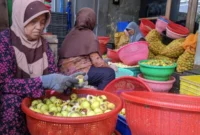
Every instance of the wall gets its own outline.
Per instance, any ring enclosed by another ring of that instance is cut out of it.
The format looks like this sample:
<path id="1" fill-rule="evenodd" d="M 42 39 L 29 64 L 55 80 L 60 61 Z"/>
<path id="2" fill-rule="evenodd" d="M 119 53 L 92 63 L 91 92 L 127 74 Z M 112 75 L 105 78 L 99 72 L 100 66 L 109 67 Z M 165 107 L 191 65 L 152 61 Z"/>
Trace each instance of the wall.
<path id="1" fill-rule="evenodd" d="M 7 4 L 7 0 L 0 0 L 0 14 L 1 12 L 0 19 L 0 31 L 1 31 L 9 27 L 8 13 Z"/>
<path id="2" fill-rule="evenodd" d="M 108 16 L 107 31 L 107 35 L 108 33 L 111 38 L 111 41 L 109 42 L 113 42 L 113 38 L 114 34 L 116 31 L 117 22 L 122 21 L 137 21 L 139 16 L 140 2 L 140 0 L 120 0 L 120 5 L 115 5 L 111 3 L 114 1 L 110 0 L 109 0 L 108 7 Z"/>

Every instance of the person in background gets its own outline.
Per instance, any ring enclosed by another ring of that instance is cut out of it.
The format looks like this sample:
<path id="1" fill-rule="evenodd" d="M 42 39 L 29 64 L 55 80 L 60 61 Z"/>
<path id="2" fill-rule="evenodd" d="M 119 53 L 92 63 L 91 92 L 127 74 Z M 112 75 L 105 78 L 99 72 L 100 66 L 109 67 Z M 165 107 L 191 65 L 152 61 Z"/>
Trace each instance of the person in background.
<path id="1" fill-rule="evenodd" d="M 96 17 L 95 13 L 93 9 L 87 8 L 82 8 L 77 14 L 77 16 L 74 28 L 71 30 L 65 38 L 60 49 L 58 54 L 59 58 L 58 65 L 60 72 L 61 72 L 67 75 L 70 75 L 77 72 L 81 71 L 87 73 L 88 77 L 88 83 L 89 85 L 97 87 L 97 89 L 102 90 L 103 90 L 106 85 L 110 82 L 115 79 L 115 72 L 113 69 L 117 70 L 117 68 L 112 65 L 111 66 L 106 63 L 103 59 L 100 52 L 98 39 L 97 38 L 93 31 L 95 27 L 96 23 Z"/>
<path id="2" fill-rule="evenodd" d="M 129 36 L 130 40 L 129 41 L 130 43 L 140 41 L 146 41 L 143 34 L 142 34 L 138 25 L 134 22 L 130 22 L 127 26 L 125 30 L 124 31 L 127 36 Z"/>
<path id="3" fill-rule="evenodd" d="M 54 62 L 54 58 L 53 53 L 50 49 L 48 44 L 41 36 L 42 33 L 45 27 L 47 27 L 50 21 L 50 13 L 47 9 L 42 1 L 38 0 L 15 0 L 13 4 L 12 23 L 11 29 L 6 29 L 0 33 L 0 100 L 0 135 L 25 135 L 29 134 L 26 124 L 25 114 L 21 111 L 21 102 L 25 97 L 38 98 L 45 94 L 45 89 L 52 89 L 58 92 L 62 92 L 68 88 L 78 85 L 78 81 L 75 77 L 78 75 L 84 73 L 79 73 L 69 76 L 64 75 L 56 73 L 58 71 L 57 67 Z"/>

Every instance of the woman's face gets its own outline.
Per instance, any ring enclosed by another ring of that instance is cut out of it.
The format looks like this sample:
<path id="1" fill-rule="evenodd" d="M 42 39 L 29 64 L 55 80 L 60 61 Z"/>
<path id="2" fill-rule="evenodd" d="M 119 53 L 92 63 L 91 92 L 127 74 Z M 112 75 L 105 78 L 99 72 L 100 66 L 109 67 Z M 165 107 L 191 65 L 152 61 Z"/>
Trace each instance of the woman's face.
<path id="1" fill-rule="evenodd" d="M 130 36 L 134 35 L 134 30 L 130 29 L 127 29 L 128 35 Z"/>
<path id="2" fill-rule="evenodd" d="M 41 35 L 44 29 L 46 21 L 46 15 L 44 14 L 42 15 L 41 15 L 34 19 L 29 23 L 25 26 L 25 34 L 28 39 L 28 40 L 32 41 L 33 40 L 38 40 L 36 39 L 40 38 Z"/>

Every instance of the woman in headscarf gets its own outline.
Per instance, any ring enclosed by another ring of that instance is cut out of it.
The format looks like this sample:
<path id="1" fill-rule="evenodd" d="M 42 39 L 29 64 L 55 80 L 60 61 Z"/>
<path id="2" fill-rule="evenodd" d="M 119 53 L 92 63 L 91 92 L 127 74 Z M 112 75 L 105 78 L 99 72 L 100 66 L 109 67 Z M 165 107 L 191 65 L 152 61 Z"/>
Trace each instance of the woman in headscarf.
<path id="1" fill-rule="evenodd" d="M 48 43 L 41 37 L 41 35 L 45 27 L 47 27 L 50 21 L 50 13 L 44 5 L 43 1 L 37 0 L 15 0 L 13 4 L 13 12 L 12 17 L 13 23 L 11 29 L 7 29 L 0 33 L 0 135 L 24 135 L 29 134 L 26 124 L 25 114 L 21 111 L 21 103 L 23 98 L 27 97 L 38 98 L 45 94 L 45 89 L 54 89 L 55 91 L 62 92 L 69 87 L 73 87 L 72 85 L 78 84 L 78 80 L 74 78 L 76 75 L 69 76 L 57 74 L 57 68 L 54 62 L 54 57 L 52 52 L 49 47 Z"/>
<path id="2" fill-rule="evenodd" d="M 134 22 L 130 22 L 127 26 L 125 30 L 126 35 L 129 36 L 130 40 L 129 41 L 130 43 L 140 41 L 145 41 L 144 35 L 142 34 L 138 25 Z"/>
<path id="3" fill-rule="evenodd" d="M 102 59 L 99 47 L 99 43 L 97 38 L 93 32 L 94 27 L 95 29 L 96 21 L 96 17 L 95 13 L 92 9 L 88 8 L 82 8 L 77 14 L 76 22 L 74 27 L 65 38 L 59 51 L 59 71 L 67 75 L 69 75 L 80 71 L 87 72 L 89 85 L 95 86 L 98 90 L 103 90 L 106 85 L 114 79 L 115 79 L 115 73 L 113 69 Z"/>

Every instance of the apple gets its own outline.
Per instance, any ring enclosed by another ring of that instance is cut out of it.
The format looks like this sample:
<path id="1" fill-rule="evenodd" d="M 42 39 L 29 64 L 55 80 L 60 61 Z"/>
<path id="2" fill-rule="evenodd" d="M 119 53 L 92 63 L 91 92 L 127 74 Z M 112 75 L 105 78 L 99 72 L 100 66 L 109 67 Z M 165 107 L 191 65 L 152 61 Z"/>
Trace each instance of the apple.
<path id="1" fill-rule="evenodd" d="M 112 109 L 111 110 L 115 109 L 115 104 L 111 103 L 108 103 L 107 105 L 108 109 Z"/>
<path id="2" fill-rule="evenodd" d="M 71 100 L 76 100 L 78 98 L 77 94 L 74 93 L 70 95 Z"/>
<path id="3" fill-rule="evenodd" d="M 105 104 L 100 104 L 100 108 L 101 110 L 106 111 L 107 109 L 107 105 Z"/>
<path id="4" fill-rule="evenodd" d="M 103 111 L 99 108 L 95 108 L 94 111 L 96 114 L 103 114 Z"/>
<path id="5" fill-rule="evenodd" d="M 55 102 L 57 98 L 55 96 L 51 96 L 53 97 L 50 97 L 50 101 L 54 103 L 55 103 Z"/>
<path id="6" fill-rule="evenodd" d="M 104 113 L 110 112 L 112 110 L 107 109 L 109 110 L 104 111 Z"/>
<path id="7" fill-rule="evenodd" d="M 42 105 L 40 109 L 42 112 L 47 111 L 48 111 L 49 107 L 48 109 L 48 105 L 44 104 L 45 105 Z"/>
<path id="8" fill-rule="evenodd" d="M 57 113 L 56 116 L 60 117 L 64 116 L 60 113 Z"/>
<path id="9" fill-rule="evenodd" d="M 54 113 L 58 112 L 57 108 L 58 107 L 54 106 L 50 108 L 49 107 L 49 112 L 54 112 Z"/>
<path id="10" fill-rule="evenodd" d="M 49 115 L 51 114 L 47 111 L 43 111 L 43 114 L 48 115 Z"/>
<path id="11" fill-rule="evenodd" d="M 107 99 L 108 98 L 104 95 L 99 96 L 102 97 L 100 98 L 104 100 L 102 101 L 106 101 Z"/>
<path id="12" fill-rule="evenodd" d="M 57 107 L 57 111 L 60 112 L 61 112 L 62 108 L 61 107 Z"/>
<path id="13" fill-rule="evenodd" d="M 88 113 L 87 111 L 87 116 L 93 116 L 97 114 L 93 111 L 89 111 Z"/>
<path id="14" fill-rule="evenodd" d="M 37 103 L 37 109 L 41 109 L 41 108 L 44 104 L 43 103 L 39 103 L 38 105 Z"/>
<path id="15" fill-rule="evenodd" d="M 67 117 L 68 117 L 68 112 L 66 111 L 61 111 L 62 116 Z"/>
<path id="16" fill-rule="evenodd" d="M 31 104 L 31 106 L 37 106 L 38 103 L 40 103 L 36 100 L 33 100 Z"/>
<path id="17" fill-rule="evenodd" d="M 70 117 L 80 117 L 81 115 L 80 114 L 76 112 L 72 112 L 71 114 L 70 112 Z"/>
<path id="18" fill-rule="evenodd" d="M 91 105 L 90 104 L 87 100 L 83 101 L 81 104 L 81 108 L 89 109 Z"/>
<path id="19" fill-rule="evenodd" d="M 94 111 L 95 109 L 100 107 L 100 102 L 96 100 L 97 101 L 94 101 L 91 105 L 91 107 Z"/>

